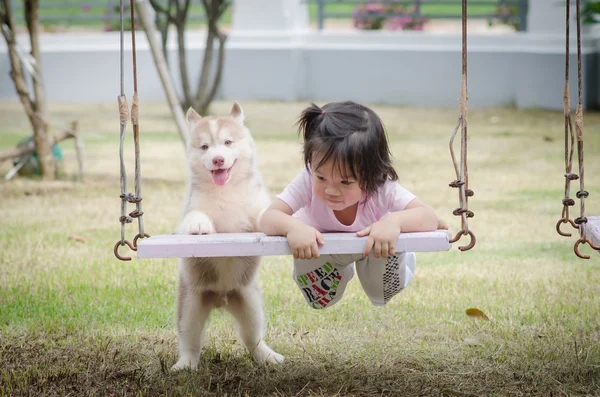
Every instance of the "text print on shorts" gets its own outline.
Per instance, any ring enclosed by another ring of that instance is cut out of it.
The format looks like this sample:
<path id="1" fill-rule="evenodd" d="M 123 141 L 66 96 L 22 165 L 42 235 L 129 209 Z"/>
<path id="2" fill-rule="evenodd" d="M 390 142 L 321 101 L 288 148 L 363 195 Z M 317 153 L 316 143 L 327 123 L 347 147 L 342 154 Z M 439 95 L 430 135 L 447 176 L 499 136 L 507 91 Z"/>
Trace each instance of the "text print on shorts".
<path id="1" fill-rule="evenodd" d="M 318 309 L 324 308 L 335 298 L 340 281 L 342 277 L 338 269 L 333 266 L 329 262 L 325 262 L 321 267 L 305 274 L 297 275 L 297 281 L 300 287 L 311 307 Z"/>

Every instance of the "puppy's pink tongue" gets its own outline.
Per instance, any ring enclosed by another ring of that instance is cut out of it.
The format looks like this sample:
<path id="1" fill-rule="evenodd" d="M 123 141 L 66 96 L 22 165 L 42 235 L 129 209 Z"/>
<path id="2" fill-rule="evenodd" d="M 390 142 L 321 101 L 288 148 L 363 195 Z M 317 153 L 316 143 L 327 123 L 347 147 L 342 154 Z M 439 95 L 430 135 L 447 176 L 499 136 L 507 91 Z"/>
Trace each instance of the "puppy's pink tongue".
<path id="1" fill-rule="evenodd" d="M 213 182 L 217 185 L 219 186 L 223 186 L 227 182 L 228 176 L 227 170 L 223 169 L 219 169 L 219 170 L 212 171 Z"/>

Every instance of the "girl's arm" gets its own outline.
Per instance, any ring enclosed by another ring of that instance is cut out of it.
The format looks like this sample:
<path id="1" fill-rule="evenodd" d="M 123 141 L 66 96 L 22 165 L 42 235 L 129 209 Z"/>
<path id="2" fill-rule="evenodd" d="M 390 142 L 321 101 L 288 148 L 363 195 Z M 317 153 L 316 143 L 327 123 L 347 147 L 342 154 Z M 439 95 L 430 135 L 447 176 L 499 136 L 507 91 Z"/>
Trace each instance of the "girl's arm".
<path id="1" fill-rule="evenodd" d="M 414 199 L 401 211 L 392 212 L 370 226 L 357 233 L 358 236 L 369 236 L 366 243 L 364 252 L 365 256 L 369 255 L 372 249 L 375 257 L 383 257 L 395 254 L 395 244 L 399 236 L 400 232 L 422 232 L 435 231 L 440 225 L 440 228 L 447 228 L 444 221 L 440 219 L 432 209 L 418 199 Z"/>
<path id="2" fill-rule="evenodd" d="M 259 221 L 259 226 L 262 232 L 270 236 L 287 236 L 290 229 L 292 229 L 297 222 L 301 222 L 299 219 L 292 217 L 293 212 L 289 205 L 283 201 L 276 198 L 262 215 Z"/>
<path id="3" fill-rule="evenodd" d="M 275 199 L 271 205 L 264 213 L 259 221 L 260 230 L 267 235 L 272 236 L 283 236 L 287 237 L 294 258 L 299 259 L 309 259 L 319 257 L 318 246 L 323 244 L 323 238 L 320 232 L 313 228 L 307 225 L 299 219 L 292 216 L 293 212 L 289 205 L 279 199 Z"/>
<path id="4" fill-rule="evenodd" d="M 400 227 L 402 232 L 425 232 L 437 230 L 440 220 L 434 210 L 432 209 L 420 200 L 416 198 L 409 202 L 403 211 L 392 212 L 386 216 L 392 218 Z"/>

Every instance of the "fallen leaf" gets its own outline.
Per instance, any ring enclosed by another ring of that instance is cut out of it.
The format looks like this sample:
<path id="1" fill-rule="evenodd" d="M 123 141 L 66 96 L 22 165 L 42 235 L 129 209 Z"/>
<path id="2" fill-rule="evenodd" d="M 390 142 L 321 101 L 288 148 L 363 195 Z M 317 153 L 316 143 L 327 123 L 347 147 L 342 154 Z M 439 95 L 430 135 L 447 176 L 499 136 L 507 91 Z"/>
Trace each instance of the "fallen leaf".
<path id="1" fill-rule="evenodd" d="M 86 242 L 90 239 L 81 236 L 73 235 L 69 235 L 68 237 L 69 239 L 81 242 Z"/>
<path id="2" fill-rule="evenodd" d="M 480 310 L 476 308 L 470 308 L 466 310 L 466 314 L 471 317 L 477 317 L 487 321 L 489 321 L 489 319 L 486 314 L 485 314 Z"/>

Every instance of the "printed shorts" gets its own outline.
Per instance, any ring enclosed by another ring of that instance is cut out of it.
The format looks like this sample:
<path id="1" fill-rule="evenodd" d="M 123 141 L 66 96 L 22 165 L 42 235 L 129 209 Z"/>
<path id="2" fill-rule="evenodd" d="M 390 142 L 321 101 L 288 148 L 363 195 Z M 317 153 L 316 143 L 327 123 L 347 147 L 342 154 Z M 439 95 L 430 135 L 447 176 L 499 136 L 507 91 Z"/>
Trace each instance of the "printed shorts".
<path id="1" fill-rule="evenodd" d="M 355 269 L 364 291 L 375 306 L 383 306 L 407 286 L 414 277 L 416 262 L 416 255 L 412 252 L 404 252 L 391 255 L 386 258 L 375 258 L 372 254 L 366 257 L 361 254 L 322 255 L 318 258 L 308 259 L 295 259 L 293 277 L 303 294 L 308 304 L 315 309 L 322 309 L 333 305 L 341 299 L 348 283 L 354 277 Z"/>

